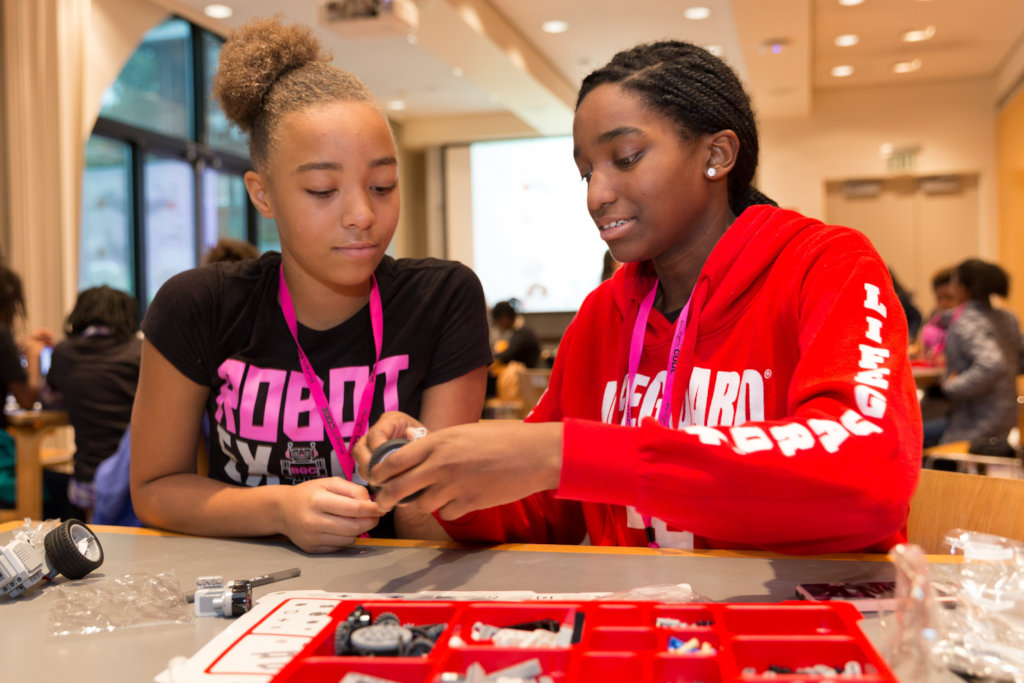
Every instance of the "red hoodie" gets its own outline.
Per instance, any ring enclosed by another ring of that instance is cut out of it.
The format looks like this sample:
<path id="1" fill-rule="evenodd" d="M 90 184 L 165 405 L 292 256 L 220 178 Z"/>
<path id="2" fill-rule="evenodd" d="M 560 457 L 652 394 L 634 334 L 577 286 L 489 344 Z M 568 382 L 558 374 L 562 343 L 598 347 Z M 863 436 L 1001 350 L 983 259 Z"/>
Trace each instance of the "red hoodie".
<path id="1" fill-rule="evenodd" d="M 664 547 L 757 548 L 792 554 L 887 550 L 901 540 L 920 466 L 922 439 L 921 415 L 907 353 L 907 323 L 883 261 L 863 234 L 772 207 L 755 205 L 738 217 L 710 254 L 694 288 L 673 393 L 670 429 L 652 418 L 659 408 L 674 324 L 656 310 L 650 313 L 631 412 L 644 417 L 639 427 L 623 426 L 627 362 L 633 325 L 642 299 L 655 283 L 650 263 L 628 264 L 588 296 L 562 339 L 548 390 L 526 421 L 564 421 L 563 463 L 559 488 L 504 506 L 478 511 L 443 526 L 457 541 L 579 543 L 586 532 L 594 545 L 644 546 L 647 542 L 641 515 L 652 515 L 658 543 Z"/>

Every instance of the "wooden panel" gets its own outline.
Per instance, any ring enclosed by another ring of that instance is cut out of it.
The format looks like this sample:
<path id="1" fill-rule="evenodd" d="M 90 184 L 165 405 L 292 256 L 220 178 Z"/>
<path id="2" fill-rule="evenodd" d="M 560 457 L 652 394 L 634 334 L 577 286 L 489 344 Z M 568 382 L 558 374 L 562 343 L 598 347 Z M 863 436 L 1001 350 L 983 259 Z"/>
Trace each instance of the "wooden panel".
<path id="1" fill-rule="evenodd" d="M 1000 112 L 997 119 L 998 198 L 999 212 L 999 262 L 1010 274 L 1011 288 L 1008 307 L 1024 320 L 1024 87 L 1016 94 Z"/>
<path id="2" fill-rule="evenodd" d="M 945 534 L 955 528 L 988 533 L 1024 541 L 1024 479 L 1008 479 L 923 469 L 918 487 L 912 500 L 908 528 L 909 541 L 918 544 L 929 554 L 949 553 L 944 543 Z"/>

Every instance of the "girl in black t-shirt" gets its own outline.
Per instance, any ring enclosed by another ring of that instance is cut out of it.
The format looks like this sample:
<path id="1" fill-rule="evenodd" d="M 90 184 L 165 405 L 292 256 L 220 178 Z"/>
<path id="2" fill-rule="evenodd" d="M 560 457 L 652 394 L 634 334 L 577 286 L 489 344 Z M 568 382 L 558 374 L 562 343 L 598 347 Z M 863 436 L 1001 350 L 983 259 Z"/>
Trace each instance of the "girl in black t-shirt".
<path id="1" fill-rule="evenodd" d="M 384 410 L 414 409 L 431 429 L 477 420 L 482 409 L 489 352 L 485 306 L 478 280 L 463 266 L 439 261 L 385 258 L 399 215 L 397 152 L 388 122 L 363 82 L 330 63 L 309 28 L 256 19 L 239 30 L 223 47 L 213 91 L 228 118 L 248 134 L 253 167 L 244 178 L 250 198 L 262 215 L 276 220 L 282 251 L 253 261 L 205 266 L 174 277 L 160 291 L 147 313 L 140 380 L 132 421 L 132 497 L 138 516 L 147 524 L 193 534 L 225 536 L 285 535 L 306 552 L 330 552 L 377 528 L 381 515 L 354 468 L 349 448 Z M 409 537 L 445 537 L 433 518 L 399 511 L 394 521 L 397 534 Z M 210 421 L 208 477 L 198 473 L 196 451 L 204 411 Z"/>

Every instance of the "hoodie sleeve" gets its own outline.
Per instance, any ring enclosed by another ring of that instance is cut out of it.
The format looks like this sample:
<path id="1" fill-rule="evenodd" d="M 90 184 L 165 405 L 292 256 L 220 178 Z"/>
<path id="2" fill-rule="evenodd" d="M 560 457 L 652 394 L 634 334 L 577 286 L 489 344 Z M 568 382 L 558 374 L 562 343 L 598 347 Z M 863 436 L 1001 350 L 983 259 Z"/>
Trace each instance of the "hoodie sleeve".
<path id="1" fill-rule="evenodd" d="M 654 419 L 644 419 L 639 429 L 572 419 L 565 420 L 562 473 L 558 496 L 566 499 L 628 505 L 708 540 L 712 547 L 752 546 L 789 554 L 847 552 L 894 542 L 902 536 L 920 466 L 922 435 L 920 411 L 907 355 L 907 324 L 884 265 L 867 240 L 855 234 L 851 237 L 823 240 L 794 263 L 793 295 L 758 344 L 781 344 L 784 336 L 797 341 L 787 387 L 773 414 L 735 426 L 691 426 L 669 429 Z"/>
<path id="2" fill-rule="evenodd" d="M 472 512 L 454 521 L 447 521 L 435 516 L 450 536 L 457 541 L 504 543 L 540 543 L 579 544 L 586 534 L 580 502 L 556 498 L 553 491 L 543 491 L 516 502 Z M 559 398 L 564 377 L 564 364 L 556 362 L 547 389 L 525 420 L 527 422 L 548 422 L 562 420 Z M 564 349 L 571 344 L 573 326 L 569 325 L 560 346 Z"/>

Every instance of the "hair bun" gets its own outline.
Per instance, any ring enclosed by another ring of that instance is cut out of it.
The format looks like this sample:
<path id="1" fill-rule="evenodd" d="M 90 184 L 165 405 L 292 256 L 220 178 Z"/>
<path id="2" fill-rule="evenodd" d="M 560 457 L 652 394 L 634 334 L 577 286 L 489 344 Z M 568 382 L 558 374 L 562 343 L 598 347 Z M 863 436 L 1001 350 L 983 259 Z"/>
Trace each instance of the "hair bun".
<path id="1" fill-rule="evenodd" d="M 313 62 L 327 62 L 331 57 L 322 51 L 319 40 L 310 28 L 297 24 L 286 26 L 276 17 L 249 21 L 235 32 L 221 50 L 219 68 L 214 78 L 213 95 L 220 103 L 226 117 L 247 134 L 252 130 L 255 120 L 262 111 L 265 98 L 276 81 L 284 74 Z"/>

